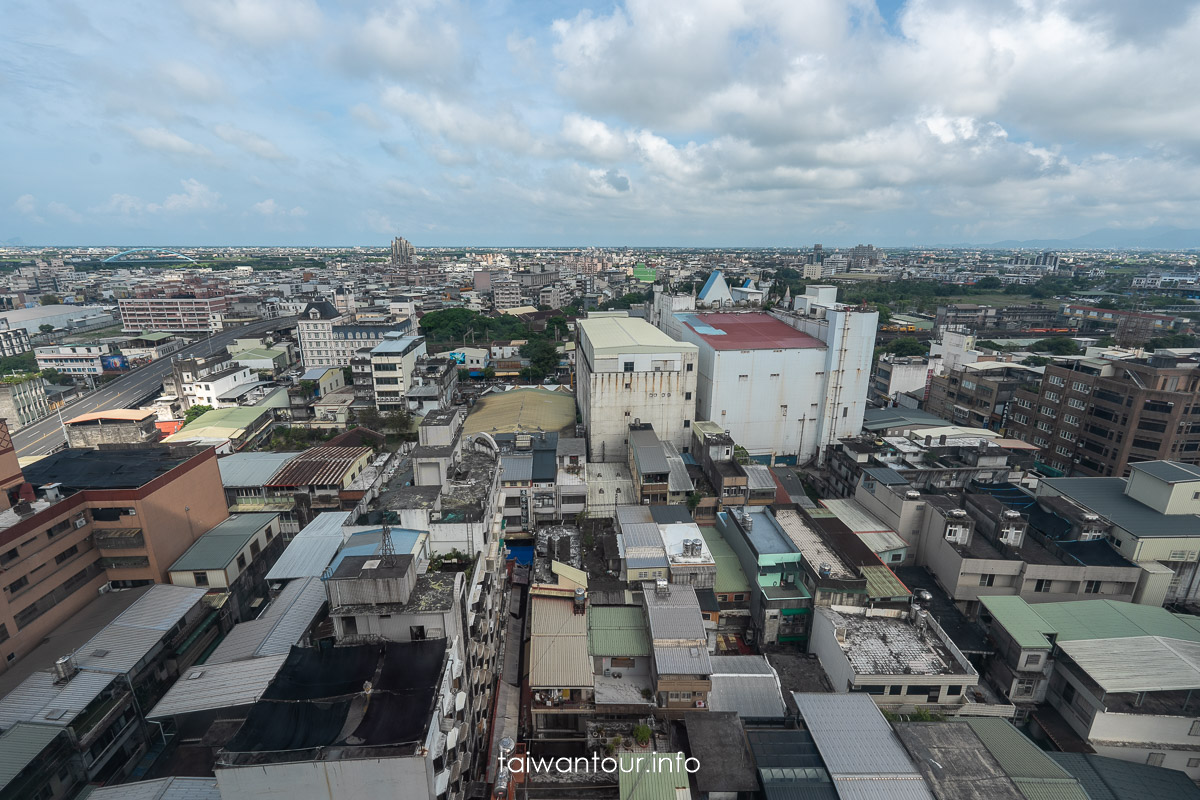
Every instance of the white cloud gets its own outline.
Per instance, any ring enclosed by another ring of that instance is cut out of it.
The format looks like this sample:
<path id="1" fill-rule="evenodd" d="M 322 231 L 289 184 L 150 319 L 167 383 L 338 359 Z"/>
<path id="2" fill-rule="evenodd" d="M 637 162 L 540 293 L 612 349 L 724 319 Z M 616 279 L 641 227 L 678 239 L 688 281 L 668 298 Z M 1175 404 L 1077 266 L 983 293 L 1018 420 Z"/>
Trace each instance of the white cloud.
<path id="1" fill-rule="evenodd" d="M 58 201 L 52 201 L 46 204 L 46 209 L 47 213 L 66 220 L 73 223 L 79 223 L 83 221 L 83 217 L 73 209 L 67 205 Z"/>
<path id="2" fill-rule="evenodd" d="M 511 112 L 503 110 L 479 111 L 475 106 L 443 98 L 435 94 L 423 94 L 411 91 L 399 86 L 392 86 L 383 91 L 382 104 L 391 111 L 405 118 L 412 126 L 457 145 L 480 146 L 529 155 L 536 153 L 541 145 L 524 123 Z"/>
<path id="3" fill-rule="evenodd" d="M 194 179 L 185 179 L 180 182 L 184 192 L 169 195 L 162 203 L 153 203 L 145 205 L 145 210 L 151 213 L 165 212 L 172 213 L 181 213 L 216 210 L 220 208 L 220 195 L 202 183 Z"/>
<path id="4" fill-rule="evenodd" d="M 457 31 L 448 18 L 447 4 L 432 3 L 427 0 L 407 0 L 373 12 L 364 20 L 355 26 L 340 44 L 339 53 L 341 61 L 353 71 L 368 74 L 383 74 L 395 78 L 414 78 L 426 82 L 437 83 L 448 77 L 460 75 L 464 66 L 459 62 L 460 46 Z"/>
<path id="5" fill-rule="evenodd" d="M 324 20 L 315 0 L 185 0 L 183 7 L 198 26 L 222 38 L 233 39 L 246 44 L 258 46 L 272 45 L 292 40 L 314 38 L 320 31 Z"/>
<path id="6" fill-rule="evenodd" d="M 290 209 L 286 209 L 278 204 L 272 197 L 257 203 L 252 206 L 253 211 L 265 217 L 302 217 L 307 216 L 307 211 L 298 205 Z"/>
<path id="7" fill-rule="evenodd" d="M 204 147 L 163 128 L 141 128 L 128 130 L 129 134 L 142 146 L 154 150 L 171 155 L 201 158 L 211 157 L 210 151 Z"/>
<path id="8" fill-rule="evenodd" d="M 45 222 L 44 218 L 37 212 L 37 202 L 35 196 L 31 194 L 25 194 L 18 197 L 12 206 L 14 210 L 36 223 L 40 224 Z"/>
<path id="9" fill-rule="evenodd" d="M 224 97 L 225 88 L 221 80 L 215 75 L 190 64 L 175 59 L 161 63 L 159 70 L 168 83 L 185 98 L 203 102 L 212 102 Z"/>
<path id="10" fill-rule="evenodd" d="M 290 159 L 274 143 L 259 135 L 228 124 L 221 124 L 214 127 L 214 133 L 224 141 L 235 146 L 252 155 L 271 161 L 285 161 Z"/>
<path id="11" fill-rule="evenodd" d="M 390 127 L 386 120 L 382 119 L 372 108 L 364 103 L 358 103 L 350 109 L 351 116 L 361 122 L 372 130 L 379 132 L 385 131 Z"/>

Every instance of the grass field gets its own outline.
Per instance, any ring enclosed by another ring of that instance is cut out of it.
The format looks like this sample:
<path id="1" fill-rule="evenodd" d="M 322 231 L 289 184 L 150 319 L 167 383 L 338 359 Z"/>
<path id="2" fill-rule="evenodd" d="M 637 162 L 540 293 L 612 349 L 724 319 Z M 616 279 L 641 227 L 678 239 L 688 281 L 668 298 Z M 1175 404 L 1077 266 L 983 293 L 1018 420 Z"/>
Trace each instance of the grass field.
<path id="1" fill-rule="evenodd" d="M 1027 294 L 1008 294 L 999 292 L 991 294 L 956 295 L 938 299 L 941 304 L 958 303 L 985 305 L 1000 307 L 1015 305 L 1026 305 L 1034 302 L 1032 296 Z M 1044 301 L 1050 306 L 1057 306 L 1057 301 L 1051 299 Z"/>

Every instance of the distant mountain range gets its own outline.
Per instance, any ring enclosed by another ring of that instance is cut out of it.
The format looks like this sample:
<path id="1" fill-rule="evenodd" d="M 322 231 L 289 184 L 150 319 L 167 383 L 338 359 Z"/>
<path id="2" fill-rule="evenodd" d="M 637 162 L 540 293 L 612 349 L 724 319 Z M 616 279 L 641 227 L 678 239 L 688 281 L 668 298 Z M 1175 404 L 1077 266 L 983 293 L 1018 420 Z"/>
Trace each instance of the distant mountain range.
<path id="1" fill-rule="evenodd" d="M 1177 250 L 1200 248 L 1200 229 L 1184 229 L 1169 227 L 1152 227 L 1137 230 L 1109 229 L 1098 230 L 1070 239 L 1005 240 L 984 246 L 999 249 L 1017 249 L 1021 248 L 1059 250 L 1086 249 L 1132 249 Z"/>

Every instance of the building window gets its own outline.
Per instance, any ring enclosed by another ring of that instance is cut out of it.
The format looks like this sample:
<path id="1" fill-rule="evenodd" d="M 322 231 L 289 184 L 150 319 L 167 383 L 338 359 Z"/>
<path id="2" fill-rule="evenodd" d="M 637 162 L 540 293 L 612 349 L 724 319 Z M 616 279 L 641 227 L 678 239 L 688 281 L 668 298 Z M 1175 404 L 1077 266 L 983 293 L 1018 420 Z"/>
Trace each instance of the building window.
<path id="1" fill-rule="evenodd" d="M 692 392 L 685 392 L 685 400 L 691 400 L 692 398 Z M 1198 497 L 1200 497 L 1200 493 L 1197 493 Z"/>
<path id="2" fill-rule="evenodd" d="M 244 570 L 246 566 L 246 558 L 244 553 L 239 553 L 237 560 L 237 565 L 239 572 Z"/>
<path id="3" fill-rule="evenodd" d="M 1165 758 L 1165 753 L 1161 752 L 1150 752 L 1147 757 L 1146 764 L 1152 766 L 1162 766 Z"/>
<path id="4" fill-rule="evenodd" d="M 1200 767 L 1200 758 L 1189 758 L 1187 762 L 1187 767 L 1190 768 Z"/>
<path id="5" fill-rule="evenodd" d="M 413 641 L 422 641 L 426 639 L 426 634 L 424 626 L 410 626 L 410 639 Z"/>
<path id="6" fill-rule="evenodd" d="M 1036 579 L 1034 589 L 1035 593 L 1047 593 L 1051 591 L 1051 581 L 1048 579 Z"/>
<path id="7" fill-rule="evenodd" d="M 1032 696 L 1036 685 L 1036 681 L 1032 679 L 1019 679 L 1016 683 L 1016 687 L 1015 692 L 1017 697 L 1023 697 Z"/>
<path id="8" fill-rule="evenodd" d="M 694 365 L 692 363 L 688 363 L 687 365 L 686 363 L 686 372 L 692 372 L 693 370 Z"/>
<path id="9" fill-rule="evenodd" d="M 198 587 L 207 587 L 209 583 L 208 577 L 206 572 L 193 572 L 193 578 L 194 584 Z"/>
<path id="10" fill-rule="evenodd" d="M 256 558 L 259 554 L 261 552 L 261 548 L 257 541 L 252 541 L 250 547 L 251 558 Z"/>
<path id="11" fill-rule="evenodd" d="M 56 556 L 55 557 L 55 564 L 61 564 L 78 553 L 78 546 L 73 545 Z"/>
<path id="12" fill-rule="evenodd" d="M 646 571 L 639 571 L 638 576 L 638 577 L 643 579 L 648 577 L 648 572 Z"/>
<path id="13" fill-rule="evenodd" d="M 690 420 L 685 419 L 683 422 L 683 426 L 685 429 L 690 428 Z"/>
<path id="14" fill-rule="evenodd" d="M 1092 594 L 1098 594 L 1101 590 L 1101 581 L 1095 580 L 1090 580 L 1085 582 L 1085 593 Z"/>
<path id="15" fill-rule="evenodd" d="M 989 587 L 994 585 L 995 574 L 986 574 L 980 576 L 979 581 L 979 586 L 984 586 Z"/>
<path id="16" fill-rule="evenodd" d="M 29 584 L 28 576 L 22 576 L 15 581 L 8 585 L 7 590 L 10 594 L 18 592 Z"/>
<path id="17" fill-rule="evenodd" d="M 1026 657 L 1025 666 L 1036 666 L 1040 665 L 1042 656 L 1041 654 L 1031 654 Z"/>
<path id="18" fill-rule="evenodd" d="M 635 364 L 634 362 L 627 361 L 623 363 L 623 368 L 624 372 L 629 373 L 634 372 L 634 368 Z"/>
<path id="19" fill-rule="evenodd" d="M 1200 720 L 1194 720 L 1189 731 L 1189 736 L 1200 736 Z"/>

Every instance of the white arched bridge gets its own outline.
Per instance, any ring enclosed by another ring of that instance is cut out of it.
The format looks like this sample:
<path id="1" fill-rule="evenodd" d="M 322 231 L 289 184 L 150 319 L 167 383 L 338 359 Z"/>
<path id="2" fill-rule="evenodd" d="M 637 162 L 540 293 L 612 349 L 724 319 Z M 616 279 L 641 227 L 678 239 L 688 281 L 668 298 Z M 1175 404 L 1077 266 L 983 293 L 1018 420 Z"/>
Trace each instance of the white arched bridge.
<path id="1" fill-rule="evenodd" d="M 148 247 L 130 249 L 104 259 L 102 263 L 197 263 L 194 258 L 162 248 Z M 135 254 L 157 254 L 149 257 Z"/>

